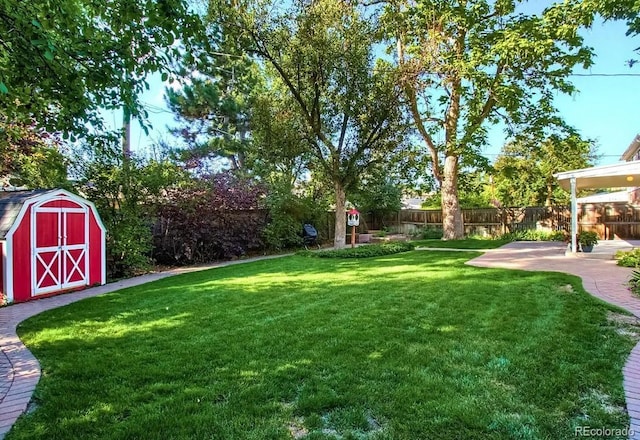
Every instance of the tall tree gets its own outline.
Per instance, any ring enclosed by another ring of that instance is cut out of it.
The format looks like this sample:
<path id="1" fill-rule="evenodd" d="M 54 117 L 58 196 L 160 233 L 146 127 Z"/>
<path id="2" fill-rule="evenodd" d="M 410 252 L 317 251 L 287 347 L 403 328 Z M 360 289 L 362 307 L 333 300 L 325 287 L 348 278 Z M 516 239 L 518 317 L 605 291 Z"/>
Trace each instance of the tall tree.
<path id="1" fill-rule="evenodd" d="M 251 113 L 262 84 L 262 71 L 255 61 L 243 54 L 243 50 L 218 22 L 209 25 L 211 38 L 210 46 L 216 50 L 207 53 L 207 63 L 196 62 L 181 89 L 167 88 L 167 101 L 180 125 L 172 133 L 181 137 L 187 148 L 181 151 L 182 158 L 187 162 L 202 163 L 210 159 L 225 159 L 233 170 L 239 170 L 245 167 L 246 154 L 251 142 Z"/>
<path id="2" fill-rule="evenodd" d="M 539 16 L 528 16 L 516 12 L 516 0 L 420 0 L 414 1 L 392 0 L 386 5 L 384 18 L 402 73 L 401 81 L 408 110 L 422 139 L 430 153 L 433 173 L 441 189 L 444 237 L 448 239 L 462 238 L 464 231 L 458 195 L 458 176 L 461 160 L 478 155 L 486 143 L 488 126 L 505 122 L 509 135 L 533 127 L 545 127 L 554 117 L 553 97 L 557 92 L 572 93 L 576 89 L 566 80 L 575 65 L 588 67 L 593 53 L 582 45 L 582 39 L 577 32 L 583 20 L 575 16 L 572 9 L 563 4 L 553 4 Z"/>
<path id="3" fill-rule="evenodd" d="M 397 123 L 400 116 L 397 104 L 398 92 L 389 66 L 374 58 L 374 30 L 371 25 L 373 17 L 363 16 L 363 10 L 355 3 L 334 0 L 245 2 L 236 0 L 224 5 L 211 0 L 212 20 L 221 20 L 246 44 L 249 51 L 263 59 L 275 74 L 273 80 L 284 86 L 295 105 L 292 109 L 313 156 L 314 164 L 333 186 L 336 211 L 335 234 L 335 247 L 344 247 L 346 234 L 345 209 L 347 193 L 353 189 L 363 171 L 384 160 L 402 145 L 402 134 Z"/>
<path id="4" fill-rule="evenodd" d="M 8 123 L 22 122 L 55 131 L 85 132 L 88 122 L 95 126 L 101 123 L 99 108 L 118 108 L 124 105 L 133 115 L 146 116 L 137 97 L 147 86 L 149 72 L 162 71 L 164 79 L 174 60 L 185 50 L 198 54 L 195 46 L 204 40 L 194 37 L 202 35 L 203 28 L 199 17 L 188 10 L 186 0 L 115 0 L 107 1 L 85 0 L 36 0 L 30 1 L 0 0 L 0 119 Z"/>
<path id="5" fill-rule="evenodd" d="M 568 202 L 568 194 L 557 185 L 557 180 L 553 175 L 559 172 L 575 169 L 585 168 L 592 165 L 596 156 L 595 145 L 593 141 L 581 139 L 575 132 L 566 134 L 560 133 L 554 133 L 543 140 L 535 139 L 522 139 L 505 145 L 494 166 L 493 182 L 495 186 L 497 197 L 504 206 L 551 206 L 555 204 Z"/>
<path id="6" fill-rule="evenodd" d="M 269 81 L 270 85 L 261 93 L 257 96 L 253 103 L 251 124 L 252 136 L 252 144 L 246 161 L 252 172 L 268 183 L 273 188 L 288 189 L 290 193 L 308 176 L 318 175 L 318 170 L 314 173 L 310 173 L 313 166 L 314 156 L 311 152 L 311 146 L 305 135 L 305 123 L 301 119 L 295 109 L 297 105 L 284 85 L 280 82 Z"/>

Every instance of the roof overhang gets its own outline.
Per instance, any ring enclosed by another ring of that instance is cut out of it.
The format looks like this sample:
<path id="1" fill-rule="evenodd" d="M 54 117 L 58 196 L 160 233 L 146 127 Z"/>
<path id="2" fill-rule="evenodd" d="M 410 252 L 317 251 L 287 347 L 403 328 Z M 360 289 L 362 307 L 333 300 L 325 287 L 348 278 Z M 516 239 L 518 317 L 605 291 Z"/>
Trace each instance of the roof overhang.
<path id="1" fill-rule="evenodd" d="M 620 159 L 621 160 L 626 161 L 630 161 L 638 150 L 640 149 L 640 134 L 635 137 L 628 147 L 622 155 Z"/>
<path id="2" fill-rule="evenodd" d="M 629 198 L 629 190 L 624 190 L 620 191 L 607 193 L 600 193 L 578 198 L 577 199 L 577 204 L 586 204 L 609 203 L 628 202 Z"/>
<path id="3" fill-rule="evenodd" d="M 554 174 L 562 188 L 568 191 L 570 190 L 571 178 L 576 178 L 576 189 L 597 188 L 616 188 L 640 186 L 640 160 L 595 167 L 568 171 Z"/>

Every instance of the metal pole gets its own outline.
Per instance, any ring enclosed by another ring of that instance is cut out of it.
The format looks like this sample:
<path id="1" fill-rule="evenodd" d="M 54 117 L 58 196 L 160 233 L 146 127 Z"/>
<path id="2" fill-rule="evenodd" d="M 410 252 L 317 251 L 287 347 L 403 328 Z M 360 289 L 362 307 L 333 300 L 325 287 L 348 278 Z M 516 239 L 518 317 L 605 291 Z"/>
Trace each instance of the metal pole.
<path id="1" fill-rule="evenodd" d="M 577 201 L 577 190 L 576 188 L 577 184 L 575 176 L 570 178 L 571 194 L 571 253 L 577 253 L 577 242 L 578 224 Z"/>

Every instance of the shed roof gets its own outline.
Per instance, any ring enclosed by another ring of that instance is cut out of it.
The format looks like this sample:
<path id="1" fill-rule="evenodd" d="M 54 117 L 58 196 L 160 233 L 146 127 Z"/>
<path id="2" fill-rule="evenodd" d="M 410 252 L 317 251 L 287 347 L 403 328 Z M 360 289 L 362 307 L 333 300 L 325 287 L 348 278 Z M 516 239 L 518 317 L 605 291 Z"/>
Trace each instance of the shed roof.
<path id="1" fill-rule="evenodd" d="M 55 190 L 28 190 L 24 191 L 8 191 L 4 192 L 0 191 L 0 240 L 5 239 L 7 233 L 11 228 L 20 212 L 21 208 L 28 199 L 50 192 L 55 192 Z"/>
<path id="2" fill-rule="evenodd" d="M 566 190 L 570 190 L 570 179 L 576 177 L 576 189 L 593 188 L 615 188 L 640 186 L 640 160 L 636 161 L 622 162 L 614 164 L 575 170 L 558 173 L 554 175 L 558 180 L 560 185 Z"/>

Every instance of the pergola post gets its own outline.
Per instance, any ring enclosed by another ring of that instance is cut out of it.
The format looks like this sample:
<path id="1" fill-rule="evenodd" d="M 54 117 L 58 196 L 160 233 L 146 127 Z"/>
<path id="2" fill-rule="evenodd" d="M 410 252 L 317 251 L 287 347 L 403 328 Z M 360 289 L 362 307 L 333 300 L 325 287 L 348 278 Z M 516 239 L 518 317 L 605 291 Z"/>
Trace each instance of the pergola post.
<path id="1" fill-rule="evenodd" d="M 576 177 L 572 176 L 570 179 L 571 208 L 571 252 L 576 254 L 577 250 L 577 244 L 578 224 L 577 201 L 577 186 Z"/>
<path id="2" fill-rule="evenodd" d="M 574 170 L 565 171 L 554 174 L 563 189 L 570 192 L 571 200 L 571 252 L 575 254 L 578 250 L 578 214 L 577 189 L 599 188 L 638 187 L 640 180 L 640 159 L 626 162 Z"/>

